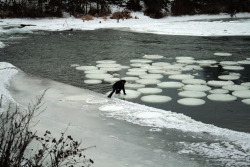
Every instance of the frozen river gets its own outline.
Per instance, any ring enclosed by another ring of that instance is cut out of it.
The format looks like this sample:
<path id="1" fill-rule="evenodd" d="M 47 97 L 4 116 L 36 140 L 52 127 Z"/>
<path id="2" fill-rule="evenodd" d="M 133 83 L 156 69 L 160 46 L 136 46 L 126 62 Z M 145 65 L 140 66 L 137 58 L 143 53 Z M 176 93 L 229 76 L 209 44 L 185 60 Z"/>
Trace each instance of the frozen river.
<path id="1" fill-rule="evenodd" d="M 197 60 L 234 61 L 238 61 L 243 60 L 249 57 L 250 47 L 250 37 L 200 37 L 178 36 L 169 36 L 127 32 L 123 31 L 107 30 L 97 30 L 95 31 L 71 32 L 37 32 L 33 34 L 10 37 L 1 41 L 10 46 L 0 50 L 1 55 L 0 61 L 4 61 L 9 62 L 30 74 L 47 78 L 79 87 L 89 89 L 101 93 L 105 93 L 111 90 L 111 85 L 106 82 L 96 85 L 88 85 L 83 82 L 86 78 L 83 71 L 79 71 L 72 67 L 71 64 L 88 65 L 96 65 L 96 61 L 100 60 L 111 59 L 122 65 L 129 66 L 131 59 L 140 59 L 146 54 L 163 55 L 164 59 L 154 61 L 159 62 L 177 63 L 175 58 L 183 56 L 188 57 L 192 57 Z M 128 100 L 130 101 L 162 109 L 184 114 L 196 120 L 221 127 L 244 132 L 250 132 L 250 109 L 249 105 L 243 104 L 240 99 L 228 102 L 222 102 L 212 101 L 203 96 L 205 104 L 200 106 L 186 106 L 176 103 L 182 97 L 178 96 L 179 89 L 163 89 L 162 95 L 170 96 L 173 99 L 167 103 L 145 103 L 139 98 Z M 206 81 L 217 80 L 219 75 L 224 75 L 228 73 L 226 70 L 221 70 L 218 66 L 203 66 L 201 70 L 190 70 L 182 73 L 195 75 L 197 79 L 202 79 Z M 244 65 L 244 70 L 230 72 L 242 75 L 235 83 L 239 84 L 250 81 L 250 65 Z M 233 55 L 229 57 L 218 57 L 213 54 L 217 52 L 227 52 Z M 127 69 L 111 73 L 119 73 L 120 77 L 126 77 Z M 175 81 L 168 78 L 165 74 L 162 81 Z"/>

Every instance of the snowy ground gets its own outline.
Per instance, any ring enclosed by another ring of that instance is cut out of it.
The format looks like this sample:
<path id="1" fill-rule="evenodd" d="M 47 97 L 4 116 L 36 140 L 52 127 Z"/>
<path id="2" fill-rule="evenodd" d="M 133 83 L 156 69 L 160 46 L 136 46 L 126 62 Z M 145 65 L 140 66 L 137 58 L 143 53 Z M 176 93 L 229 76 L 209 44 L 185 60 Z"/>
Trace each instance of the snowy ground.
<path id="1" fill-rule="evenodd" d="M 200 166 L 194 163 L 184 160 L 180 162 L 181 164 L 175 164 L 181 158 L 177 155 L 169 155 L 165 152 L 159 155 L 159 150 L 148 152 L 145 146 L 131 145 L 131 135 L 123 136 L 122 141 L 117 137 L 115 132 L 109 134 L 108 129 L 99 129 L 103 125 L 97 126 L 86 119 L 79 119 L 86 116 L 92 121 L 103 118 L 99 114 L 109 117 L 114 117 L 135 124 L 151 127 L 151 131 L 157 131 L 163 129 L 173 129 L 185 132 L 208 134 L 215 137 L 215 140 L 209 143 L 203 141 L 199 142 L 181 141 L 177 143 L 182 148 L 178 154 L 196 154 L 213 159 L 218 159 L 226 166 L 248 166 L 250 163 L 250 134 L 237 132 L 201 123 L 194 120 L 182 114 L 177 114 L 169 111 L 165 111 L 115 99 L 113 100 L 108 100 L 99 94 L 91 93 L 85 90 L 80 90 L 70 86 L 57 83 L 52 83 L 46 80 L 27 77 L 10 64 L 2 62 L 0 65 L 0 92 L 9 99 L 13 99 L 22 104 L 27 104 L 29 99 L 48 87 L 53 90 L 48 95 L 48 112 L 41 116 L 41 126 L 38 126 L 38 130 L 45 130 L 49 127 L 53 127 L 54 131 L 62 131 L 68 122 L 73 122 L 73 128 L 77 137 L 81 138 L 85 136 L 92 142 L 86 142 L 89 144 L 106 145 L 101 142 L 88 136 L 103 137 L 102 139 L 108 143 L 107 146 L 111 146 L 114 142 L 117 144 L 111 148 L 102 146 L 101 150 L 95 150 L 91 153 L 97 160 L 97 166 L 102 166 L 101 162 L 105 162 L 108 159 L 112 159 L 113 166 L 154 166 L 155 163 L 163 164 L 157 166 L 164 166 L 164 162 L 171 162 L 168 166 L 180 166 L 188 164 L 188 166 Z M 112 28 L 147 33 L 174 35 L 218 36 L 237 35 L 250 35 L 250 20 L 245 18 L 250 16 L 250 14 L 238 14 L 236 20 L 226 21 L 221 20 L 229 18 L 229 15 L 223 15 L 207 16 L 209 15 L 195 16 L 171 17 L 157 20 L 151 19 L 140 14 L 133 14 L 140 18 L 121 21 L 118 24 L 116 20 L 108 20 L 96 19 L 93 21 L 83 21 L 74 18 L 52 19 L 3 19 L 0 23 L 0 27 L 22 24 L 33 24 L 37 26 L 30 26 L 20 29 L 19 28 L 9 29 L 0 28 L 0 36 L 4 34 L 27 33 L 38 30 L 47 30 L 51 31 L 75 29 L 76 30 L 92 30 L 102 28 Z M 130 161 L 134 158 L 133 154 L 129 155 L 131 150 L 126 148 L 133 148 L 132 151 L 140 155 L 147 152 L 148 154 L 133 162 Z M 9 80 L 15 75 L 11 89 L 15 88 L 11 95 L 8 89 L 9 85 Z M 127 156 L 119 162 L 119 156 L 114 155 L 119 154 Z M 79 135 L 81 132 L 89 128 L 92 130 Z M 6 47 L 4 43 L 0 42 L 0 47 Z M 66 89 L 75 90 L 72 92 L 65 92 Z M 32 92 L 29 87 L 30 83 L 33 87 Z M 150 157 L 155 157 L 151 160 L 146 161 Z M 171 159 L 167 158 L 177 156 L 177 158 Z M 210 19 L 217 19 L 213 21 L 207 21 Z M 105 125 L 111 125 L 107 121 Z M 123 146 L 119 152 L 119 146 Z M 158 159 L 160 155 L 164 159 Z M 129 141 L 124 143 L 125 138 Z M 110 164 L 105 164 L 104 166 L 110 166 Z M 24 97 L 29 97 L 26 101 Z M 98 133 L 93 133 L 96 129 Z M 137 136 L 139 141 L 141 136 Z M 87 123 L 83 125 L 84 120 Z M 76 110 L 75 114 L 71 113 Z M 99 125 L 101 121 L 96 123 Z M 128 125 L 122 123 L 123 126 Z"/>
<path id="2" fill-rule="evenodd" d="M 30 24 L 37 26 L 29 26 L 24 28 L 27 30 L 46 30 L 53 31 L 74 29 L 75 30 L 93 30 L 103 28 L 107 28 L 124 29 L 137 32 L 145 33 L 149 33 L 171 35 L 180 35 L 203 36 L 219 36 L 242 35 L 250 35 L 250 13 L 243 13 L 237 14 L 237 18 L 230 19 L 229 15 L 225 14 L 217 15 L 206 15 L 192 16 L 172 17 L 168 17 L 161 19 L 151 19 L 147 17 L 140 13 L 133 13 L 132 16 L 135 17 L 136 16 L 140 19 L 135 19 L 121 20 L 117 24 L 117 20 L 113 20 L 109 19 L 105 21 L 101 18 L 96 18 L 92 21 L 87 21 L 83 22 L 81 19 L 71 18 L 64 18 L 56 19 L 52 18 L 44 19 L 2 19 L 0 25 Z M 224 19 L 228 19 L 230 20 L 223 20 Z"/>

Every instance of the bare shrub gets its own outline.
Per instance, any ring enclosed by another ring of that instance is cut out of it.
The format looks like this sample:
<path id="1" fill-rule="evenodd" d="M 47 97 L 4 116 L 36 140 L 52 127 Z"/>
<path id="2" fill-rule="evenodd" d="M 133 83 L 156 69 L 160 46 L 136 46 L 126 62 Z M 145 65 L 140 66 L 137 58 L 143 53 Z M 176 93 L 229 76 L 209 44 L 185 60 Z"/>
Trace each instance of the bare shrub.
<path id="1" fill-rule="evenodd" d="M 102 17 L 105 22 L 108 18 L 107 16 L 106 16 L 104 16 Z"/>
<path id="2" fill-rule="evenodd" d="M 85 21 L 94 20 L 93 16 L 89 14 L 85 15 L 80 18 L 84 21 L 87 20 Z"/>
<path id="3" fill-rule="evenodd" d="M 45 133 L 43 137 L 36 136 L 36 132 L 31 132 L 30 127 L 36 124 L 32 119 L 39 114 L 44 111 L 42 101 L 44 97 L 45 92 L 40 96 L 38 96 L 35 102 L 30 104 L 29 105 L 26 110 L 19 108 L 16 104 L 10 103 L 6 106 L 6 105 L 2 103 L 3 96 L 1 96 L 0 103 L 0 107 L 2 112 L 0 114 L 0 167 L 47 167 L 80 166 L 90 166 L 94 161 L 90 159 L 86 159 L 82 152 L 88 148 L 80 148 L 81 142 L 76 141 L 70 136 L 65 137 L 65 133 L 62 133 L 59 139 L 54 138 L 48 130 Z M 31 151 L 30 144 L 33 142 L 38 143 L 40 148 L 35 151 Z"/>
<path id="4" fill-rule="evenodd" d="M 113 19 L 118 19 L 116 20 L 123 19 L 128 19 L 132 18 L 131 13 L 127 11 L 121 11 L 123 12 L 117 11 L 119 12 L 114 12 L 110 18 Z"/>

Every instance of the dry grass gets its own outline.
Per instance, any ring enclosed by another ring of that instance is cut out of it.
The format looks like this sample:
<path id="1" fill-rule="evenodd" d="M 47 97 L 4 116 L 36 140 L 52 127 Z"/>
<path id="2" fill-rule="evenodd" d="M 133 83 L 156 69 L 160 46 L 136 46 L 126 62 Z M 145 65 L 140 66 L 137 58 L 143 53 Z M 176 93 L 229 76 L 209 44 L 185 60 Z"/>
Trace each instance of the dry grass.
<path id="1" fill-rule="evenodd" d="M 93 16 L 89 14 L 85 15 L 80 18 L 84 21 L 87 21 L 94 20 Z"/>
<path id="2" fill-rule="evenodd" d="M 117 11 L 119 12 L 114 12 L 110 18 L 113 19 L 118 19 L 116 20 L 123 19 L 128 19 L 132 18 L 131 13 L 126 11 L 121 11 L 123 12 Z"/>

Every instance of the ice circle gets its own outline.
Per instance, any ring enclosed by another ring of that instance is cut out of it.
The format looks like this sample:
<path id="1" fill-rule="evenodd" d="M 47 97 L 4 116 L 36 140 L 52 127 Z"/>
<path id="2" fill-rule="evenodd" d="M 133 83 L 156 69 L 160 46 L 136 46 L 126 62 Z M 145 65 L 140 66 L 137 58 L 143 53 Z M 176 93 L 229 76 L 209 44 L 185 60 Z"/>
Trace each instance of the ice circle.
<path id="1" fill-rule="evenodd" d="M 211 86 L 218 87 L 220 87 L 228 85 L 232 85 L 235 83 L 231 81 L 222 81 L 210 80 L 212 81 L 208 81 L 207 84 Z"/>
<path id="2" fill-rule="evenodd" d="M 179 56 L 174 59 L 181 60 L 193 60 L 194 58 L 193 57 L 185 56 Z"/>
<path id="3" fill-rule="evenodd" d="M 217 52 L 213 54 L 216 56 L 232 56 L 232 54 L 231 53 L 221 52 Z"/>
<path id="4" fill-rule="evenodd" d="M 164 70 L 171 71 L 172 70 L 176 70 L 174 71 L 178 70 L 181 70 L 182 69 L 184 65 L 180 66 L 182 65 L 167 65 L 169 66 L 164 66 Z"/>
<path id="5" fill-rule="evenodd" d="M 240 85 L 225 85 L 227 86 L 223 86 L 222 88 L 227 90 L 232 91 L 244 90 L 248 90 L 248 87 Z"/>
<path id="6" fill-rule="evenodd" d="M 133 99 L 137 98 L 142 94 L 139 92 L 134 90 L 126 89 L 126 94 L 125 96 L 121 90 L 120 94 L 118 94 L 114 93 L 112 97 L 124 99 Z M 108 96 L 111 92 L 111 91 L 105 94 Z"/>
<path id="7" fill-rule="evenodd" d="M 196 106 L 205 104 L 205 101 L 201 99 L 193 98 L 183 98 L 177 101 L 179 104 L 190 106 Z"/>
<path id="8" fill-rule="evenodd" d="M 77 69 L 76 70 L 84 71 L 85 70 L 95 70 L 99 69 L 95 66 L 79 66 L 75 68 Z"/>
<path id="9" fill-rule="evenodd" d="M 133 63 L 131 64 L 130 65 L 130 66 L 135 67 L 146 67 L 151 65 L 144 63 Z"/>
<path id="10" fill-rule="evenodd" d="M 205 97 L 206 95 L 206 93 L 199 91 L 182 91 L 177 94 L 182 97 L 197 98 Z"/>
<path id="11" fill-rule="evenodd" d="M 157 94 L 162 92 L 162 89 L 156 88 L 141 88 L 137 89 L 137 91 L 143 94 Z"/>
<path id="12" fill-rule="evenodd" d="M 109 72 L 114 72 L 122 70 L 122 68 L 120 67 L 106 67 L 104 68 L 105 67 L 99 69 L 102 70 Z"/>
<path id="13" fill-rule="evenodd" d="M 83 72 L 86 74 L 96 74 L 99 73 L 97 74 L 101 73 L 104 74 L 102 73 L 107 73 L 107 71 L 103 70 L 88 70 Z"/>
<path id="14" fill-rule="evenodd" d="M 240 66 L 223 66 L 222 68 L 226 70 L 244 70 L 244 67 Z"/>
<path id="15" fill-rule="evenodd" d="M 234 61 L 222 61 L 219 63 L 223 66 L 227 66 L 238 65 L 238 63 Z"/>
<path id="16" fill-rule="evenodd" d="M 147 70 L 148 69 L 138 68 L 131 68 L 127 70 L 133 72 L 138 72 L 138 71 L 142 72 L 146 72 Z"/>
<path id="17" fill-rule="evenodd" d="M 139 77 L 123 77 L 122 80 L 130 81 L 134 81 L 139 79 Z"/>
<path id="18" fill-rule="evenodd" d="M 101 64 L 97 64 L 96 66 L 100 68 L 116 68 L 122 66 L 120 64 L 116 64 L 112 63 L 110 64 L 105 63 Z"/>
<path id="19" fill-rule="evenodd" d="M 125 84 L 125 88 L 134 89 L 144 88 L 146 86 L 142 84 L 133 84 L 127 83 L 129 84 Z"/>
<path id="20" fill-rule="evenodd" d="M 113 78 L 113 76 L 109 74 L 88 74 L 87 73 L 86 78 L 94 79 L 98 79 L 102 80 L 106 78 Z"/>
<path id="21" fill-rule="evenodd" d="M 148 59 L 160 59 L 165 58 L 163 56 L 159 55 L 144 55 L 143 58 Z"/>
<path id="22" fill-rule="evenodd" d="M 184 84 L 180 82 L 160 82 L 162 83 L 158 83 L 157 86 L 160 88 L 180 88 L 184 86 Z"/>
<path id="23" fill-rule="evenodd" d="M 170 79 L 181 80 L 188 79 L 192 79 L 195 77 L 189 74 L 177 74 L 175 75 L 170 75 L 169 77 Z"/>
<path id="24" fill-rule="evenodd" d="M 145 79 L 159 79 L 163 78 L 163 75 L 159 74 L 142 74 L 144 75 L 139 75 L 140 78 Z"/>
<path id="25" fill-rule="evenodd" d="M 242 98 L 250 98 L 250 90 L 240 90 L 238 91 L 234 91 L 232 94 L 237 97 Z"/>
<path id="26" fill-rule="evenodd" d="M 99 108 L 100 111 L 112 112 L 117 111 L 124 110 L 124 108 L 125 107 L 114 104 L 107 104 L 109 105 L 104 105 L 100 107 Z"/>
<path id="27" fill-rule="evenodd" d="M 236 75 L 222 75 L 218 76 L 219 79 L 224 80 L 236 80 L 240 78 L 240 76 Z"/>
<path id="28" fill-rule="evenodd" d="M 163 74 L 170 75 L 176 75 L 181 74 L 181 71 L 167 71 Z"/>
<path id="29" fill-rule="evenodd" d="M 146 72 L 142 71 L 130 71 L 125 73 L 128 75 L 137 76 L 145 74 L 148 74 Z"/>
<path id="30" fill-rule="evenodd" d="M 192 64 L 196 63 L 196 60 L 190 59 L 180 59 L 176 61 L 179 63 L 188 64 Z"/>
<path id="31" fill-rule="evenodd" d="M 207 96 L 207 98 L 213 101 L 224 101 L 222 102 L 234 101 L 238 98 L 229 94 L 211 94 Z"/>
<path id="32" fill-rule="evenodd" d="M 246 104 L 250 105 L 250 99 L 243 99 L 242 102 Z"/>
<path id="33" fill-rule="evenodd" d="M 102 83 L 102 80 L 84 80 L 84 83 L 87 84 L 98 84 Z"/>
<path id="34" fill-rule="evenodd" d="M 113 60 L 98 60 L 100 61 L 96 61 L 96 63 L 101 64 L 115 64 L 117 62 Z"/>
<path id="35" fill-rule="evenodd" d="M 182 88 L 185 90 L 190 91 L 201 91 L 202 92 L 209 91 L 212 89 L 208 86 L 204 85 L 186 85 Z"/>
<path id="36" fill-rule="evenodd" d="M 163 70 L 158 69 L 160 70 L 154 69 L 156 70 L 148 70 L 148 73 L 155 74 L 166 74 L 164 73 L 167 71 Z"/>
<path id="37" fill-rule="evenodd" d="M 250 64 L 250 60 L 241 60 L 243 61 L 238 61 L 239 64 L 248 65 Z"/>
<path id="38" fill-rule="evenodd" d="M 198 84 L 206 84 L 206 81 L 201 79 L 186 79 L 181 81 L 185 84 L 195 84 L 193 85 Z"/>
<path id="39" fill-rule="evenodd" d="M 154 79 L 141 79 L 134 81 L 138 83 L 140 84 L 149 85 L 157 84 L 161 82 L 160 80 Z"/>
<path id="40" fill-rule="evenodd" d="M 146 95 L 148 96 L 143 96 L 141 97 L 141 101 L 149 103 L 164 103 L 169 101 L 173 99 L 172 98 L 168 96 L 156 95 Z"/>
<path id="41" fill-rule="evenodd" d="M 104 78 L 104 81 L 109 83 L 113 83 L 122 79 L 118 78 Z"/>
<path id="42" fill-rule="evenodd" d="M 143 67 L 140 67 L 147 70 L 162 70 L 163 68 L 164 67 L 156 66 L 147 66 Z"/>
<path id="43" fill-rule="evenodd" d="M 153 65 L 151 66 L 157 66 L 164 67 L 170 65 L 170 63 L 164 62 L 156 62 L 151 64 Z"/>
<path id="44" fill-rule="evenodd" d="M 152 112 L 136 112 L 138 113 L 134 113 L 133 115 L 135 118 L 142 119 L 151 119 L 160 118 L 164 115 L 162 113 Z"/>
<path id="45" fill-rule="evenodd" d="M 130 62 L 133 63 L 152 63 L 153 61 L 152 60 L 142 59 L 131 59 Z"/>
<path id="46" fill-rule="evenodd" d="M 199 64 L 204 65 L 208 65 L 215 64 L 218 62 L 214 60 L 197 60 L 196 62 Z"/>
<path id="47" fill-rule="evenodd" d="M 230 91 L 223 89 L 212 89 L 214 90 L 210 90 L 209 93 L 216 94 L 226 94 Z"/>

